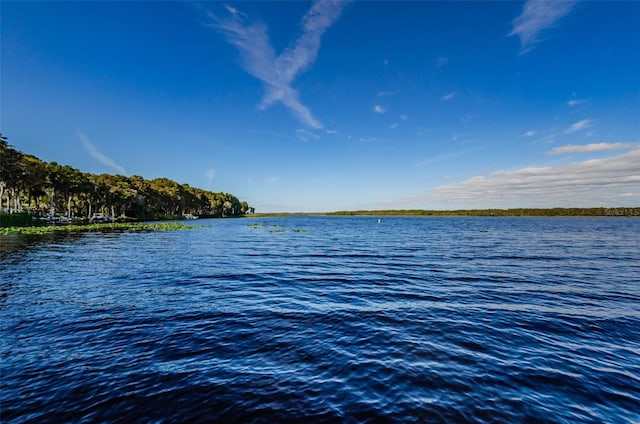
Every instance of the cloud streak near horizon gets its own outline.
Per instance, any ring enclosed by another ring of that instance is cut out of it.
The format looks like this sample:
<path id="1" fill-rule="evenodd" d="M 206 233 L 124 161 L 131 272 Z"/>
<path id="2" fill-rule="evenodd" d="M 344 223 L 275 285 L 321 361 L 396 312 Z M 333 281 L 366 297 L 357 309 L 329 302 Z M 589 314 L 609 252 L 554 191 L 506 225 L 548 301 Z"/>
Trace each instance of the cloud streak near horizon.
<path id="1" fill-rule="evenodd" d="M 550 155 L 555 155 L 579 153 L 584 153 L 605 151 L 628 150 L 632 150 L 638 147 L 638 144 L 628 143 L 608 143 L 604 142 L 602 143 L 594 143 L 582 145 L 568 145 L 557 147 L 546 153 Z"/>
<path id="2" fill-rule="evenodd" d="M 521 55 L 529 52 L 539 40 L 539 36 L 542 31 L 551 27 L 564 17 L 570 13 L 577 2 L 573 0 L 559 1 L 535 0 L 528 0 L 524 6 L 522 14 L 513 21 L 513 29 L 507 36 L 518 35 L 521 42 Z"/>
<path id="3" fill-rule="evenodd" d="M 616 205 L 620 198 L 635 202 L 640 201 L 640 147 L 636 149 L 614 157 L 577 162 L 547 167 L 531 167 L 508 171 L 497 171 L 488 176 L 475 176 L 457 183 L 437 187 L 426 194 L 408 197 L 405 201 L 453 205 L 463 205 L 467 207 L 550 207 L 557 206 L 588 207 Z"/>
<path id="4" fill-rule="evenodd" d="M 240 53 L 242 66 L 246 72 L 262 81 L 265 89 L 265 94 L 258 107 L 263 110 L 278 102 L 284 103 L 301 123 L 313 128 L 320 129 L 324 126 L 315 118 L 307 106 L 300 101 L 299 94 L 291 85 L 296 78 L 313 64 L 317 57 L 322 35 L 339 17 L 346 2 L 334 0 L 317 0 L 301 20 L 301 35 L 277 57 L 269 39 L 267 26 L 260 22 L 247 23 L 247 15 L 230 6 L 225 6 L 231 17 L 223 19 L 209 11 L 208 16 L 215 21 L 217 28 L 221 30 L 228 42 L 237 48 Z"/>
<path id="5" fill-rule="evenodd" d="M 97 160 L 101 163 L 115 170 L 122 175 L 127 175 L 127 174 L 124 168 L 118 164 L 112 159 L 100 152 L 86 136 L 80 131 L 76 131 L 78 136 L 82 143 L 85 149 L 93 158 Z"/>

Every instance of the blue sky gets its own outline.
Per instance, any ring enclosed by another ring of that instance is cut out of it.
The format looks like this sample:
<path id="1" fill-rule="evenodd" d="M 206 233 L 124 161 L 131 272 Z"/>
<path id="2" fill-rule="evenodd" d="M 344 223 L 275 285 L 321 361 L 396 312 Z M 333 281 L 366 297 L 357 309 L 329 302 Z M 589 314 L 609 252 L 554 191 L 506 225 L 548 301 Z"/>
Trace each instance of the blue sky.
<path id="1" fill-rule="evenodd" d="M 523 2 L 331 2 L 0 2 L 0 130 L 18 150 L 94 173 L 118 173 L 150 179 L 161 176 L 206 189 L 229 192 L 250 203 L 258 212 L 362 209 L 617 206 L 638 206 L 640 195 L 640 1 L 531 1 Z"/>

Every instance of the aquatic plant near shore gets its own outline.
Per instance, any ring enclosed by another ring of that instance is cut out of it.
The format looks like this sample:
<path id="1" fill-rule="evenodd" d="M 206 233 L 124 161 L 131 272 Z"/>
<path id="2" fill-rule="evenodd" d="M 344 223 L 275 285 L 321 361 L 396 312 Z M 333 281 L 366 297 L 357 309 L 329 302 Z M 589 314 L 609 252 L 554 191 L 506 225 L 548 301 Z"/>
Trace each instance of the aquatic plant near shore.
<path id="1" fill-rule="evenodd" d="M 275 223 L 270 226 L 272 228 L 268 229 L 268 233 L 283 233 L 287 231 L 285 228 L 284 224 L 280 223 Z M 245 224 L 248 228 L 256 230 L 265 228 L 269 225 L 265 222 L 259 223 Z M 309 230 L 299 228 L 295 228 L 290 231 L 297 233 L 305 233 Z"/>
<path id="2" fill-rule="evenodd" d="M 90 232 L 129 231 L 163 231 L 180 230 L 197 228 L 197 226 L 174 222 L 164 222 L 162 223 L 107 223 L 83 225 L 48 226 L 28 227 L 10 227 L 0 228 L 0 235 L 16 234 L 35 235 L 41 235 L 59 232 Z"/>
<path id="3" fill-rule="evenodd" d="M 247 227 L 253 229 L 258 229 L 263 228 L 268 224 L 265 222 L 261 222 L 263 223 L 247 224 Z"/>

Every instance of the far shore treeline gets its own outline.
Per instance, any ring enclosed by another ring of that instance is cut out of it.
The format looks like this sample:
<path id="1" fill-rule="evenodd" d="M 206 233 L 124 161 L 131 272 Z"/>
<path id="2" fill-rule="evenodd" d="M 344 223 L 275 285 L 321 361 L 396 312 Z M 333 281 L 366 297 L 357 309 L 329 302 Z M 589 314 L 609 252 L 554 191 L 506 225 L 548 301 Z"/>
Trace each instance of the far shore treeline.
<path id="1" fill-rule="evenodd" d="M 330 213 L 326 215 L 351 216 L 365 215 L 384 216 L 472 216 L 517 217 L 521 216 L 526 217 L 542 217 L 546 216 L 553 217 L 559 217 L 563 216 L 574 217 L 607 216 L 640 216 L 640 208 L 624 207 L 614 207 L 610 208 L 600 207 L 592 208 L 523 208 L 501 209 L 471 209 L 449 210 L 389 210 L 367 211 L 342 211 Z"/>
<path id="2" fill-rule="evenodd" d="M 589 217 L 615 216 L 620 217 L 640 217 L 640 207 L 614 207 L 610 208 L 600 207 L 592 208 L 524 208 L 502 209 L 471 209 L 449 210 L 423 210 L 419 209 L 403 210 L 368 210 L 323 212 L 269 213 L 260 213 L 253 215 L 257 217 L 314 216 L 341 216 L 400 217 L 404 216 L 411 217 L 426 217 L 430 216 L 439 217 L 470 217 L 475 216 L 486 217 Z"/>
<path id="3" fill-rule="evenodd" d="M 62 214 L 68 217 L 87 218 L 96 212 L 118 217 L 125 217 L 137 219 L 180 218 L 185 214 L 190 214 L 208 217 L 231 217 L 253 212 L 252 208 L 245 202 L 228 193 L 217 193 L 178 183 L 167 178 L 159 178 L 147 180 L 140 176 L 130 176 L 86 173 L 67 165 L 60 165 L 55 162 L 47 163 L 34 156 L 17 151 L 8 142 L 7 138 L 0 134 L 0 220 L 12 212 L 27 213 L 34 216 L 47 216 L 51 214 Z"/>

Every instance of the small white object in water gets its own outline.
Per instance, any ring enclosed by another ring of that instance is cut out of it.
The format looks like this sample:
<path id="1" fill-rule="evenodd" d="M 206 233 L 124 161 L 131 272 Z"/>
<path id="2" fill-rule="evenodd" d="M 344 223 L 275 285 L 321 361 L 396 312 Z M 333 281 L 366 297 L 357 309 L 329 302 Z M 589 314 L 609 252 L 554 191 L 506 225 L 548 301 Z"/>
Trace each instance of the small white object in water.
<path id="1" fill-rule="evenodd" d="M 378 222 L 379 225 L 381 223 L 381 219 L 378 219 L 377 223 Z"/>

